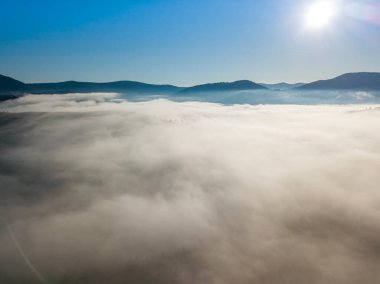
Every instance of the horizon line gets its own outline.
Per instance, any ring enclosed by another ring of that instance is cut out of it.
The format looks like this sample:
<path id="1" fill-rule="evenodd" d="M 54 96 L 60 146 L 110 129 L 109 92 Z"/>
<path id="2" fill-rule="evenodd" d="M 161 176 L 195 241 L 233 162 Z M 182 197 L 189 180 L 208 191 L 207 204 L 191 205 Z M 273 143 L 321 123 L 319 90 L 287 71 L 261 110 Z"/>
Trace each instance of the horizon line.
<path id="1" fill-rule="evenodd" d="M 351 71 L 349 72 L 341 73 L 332 77 L 314 80 L 315 81 L 303 82 L 298 81 L 294 82 L 279 81 L 271 82 L 260 82 L 250 79 L 240 79 L 228 81 L 215 81 L 211 82 L 209 81 L 202 83 L 198 83 L 193 85 L 185 86 L 169 83 L 149 83 L 145 81 L 134 80 L 126 79 L 118 79 L 110 81 L 91 81 L 83 80 L 85 81 L 77 80 L 69 80 L 55 81 L 33 82 L 28 82 L 22 81 L 13 76 L 1 74 L 0 75 L 8 77 L 19 81 L 25 84 L 52 84 L 69 82 L 88 83 L 97 83 L 101 84 L 121 82 L 133 82 L 146 84 L 153 85 L 167 85 L 184 88 L 192 87 L 200 85 L 210 84 L 225 83 L 232 83 L 240 81 L 249 81 L 258 84 L 264 84 L 268 85 L 281 84 L 285 83 L 286 84 L 307 84 L 323 80 L 328 80 L 333 79 L 346 74 L 370 73 L 380 73 L 380 71 Z"/>

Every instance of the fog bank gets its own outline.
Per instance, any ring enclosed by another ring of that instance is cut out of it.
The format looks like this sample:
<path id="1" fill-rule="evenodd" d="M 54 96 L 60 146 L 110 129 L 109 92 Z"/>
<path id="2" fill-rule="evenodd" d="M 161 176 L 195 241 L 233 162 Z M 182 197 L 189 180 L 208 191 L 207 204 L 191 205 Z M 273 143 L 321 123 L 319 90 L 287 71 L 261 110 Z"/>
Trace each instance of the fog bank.
<path id="1" fill-rule="evenodd" d="M 316 106 L 286 105 L 238 105 L 228 106 L 203 102 L 175 102 L 164 100 L 141 102 L 127 102 L 112 94 L 73 94 L 49 96 L 28 96 L 0 104 L 0 213 L 4 221 L 0 221 L 0 283 L 11 283 L 185 283 L 223 284 L 228 283 L 319 283 L 334 284 L 375 283 L 380 277 L 380 174 L 380 105 L 320 105 Z M 28 264 L 28 260 L 44 280 L 39 279 Z"/>

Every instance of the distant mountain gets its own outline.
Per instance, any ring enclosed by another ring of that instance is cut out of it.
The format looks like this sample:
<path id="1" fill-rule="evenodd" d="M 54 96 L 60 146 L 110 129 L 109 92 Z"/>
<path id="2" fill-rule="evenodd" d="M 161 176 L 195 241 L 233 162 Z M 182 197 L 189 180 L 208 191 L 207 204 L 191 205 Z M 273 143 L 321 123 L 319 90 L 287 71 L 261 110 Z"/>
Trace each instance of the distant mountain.
<path id="1" fill-rule="evenodd" d="M 65 81 L 67 82 L 51 83 L 40 83 L 28 84 L 31 93 L 35 94 L 76 93 L 106 92 L 110 92 L 127 93 L 131 92 L 136 93 L 148 93 L 152 94 L 156 93 L 161 94 L 161 93 L 170 94 L 175 93 L 181 90 L 182 88 L 176 86 L 170 85 L 160 85 L 148 84 L 139 82 L 131 81 L 121 81 L 105 83 L 80 82 L 74 81 Z"/>
<path id="2" fill-rule="evenodd" d="M 22 94 L 28 90 L 28 86 L 25 84 L 21 82 L 10 77 L 4 76 L 5 75 L 0 75 L 0 101 L 8 100 L 9 99 L 13 99 Z"/>
<path id="3" fill-rule="evenodd" d="M 380 90 L 380 73 L 361 72 L 359 73 L 350 73 L 344 74 L 335 78 L 327 80 L 322 80 L 310 83 L 297 88 L 299 90 Z"/>
<path id="4" fill-rule="evenodd" d="M 297 90 L 380 90 L 380 73 L 360 72 L 362 73 L 348 73 L 329 80 L 323 80 L 305 84 L 300 83 L 296 84 L 279 83 L 277 84 L 260 84 L 247 80 L 243 80 L 232 82 L 211 83 L 185 88 L 179 87 L 172 85 L 162 85 L 150 84 L 133 81 L 120 81 L 104 83 L 84 82 L 70 81 L 54 83 L 41 83 L 27 84 L 6 76 L 0 75 L 0 100 L 12 99 L 27 93 L 36 94 L 54 94 L 77 93 L 111 92 L 135 95 L 145 94 L 154 95 L 199 94 L 209 92 L 223 92 L 234 91 L 257 90 L 264 90 L 268 89 L 275 90 L 288 90 L 292 89 Z"/>
<path id="5" fill-rule="evenodd" d="M 185 88 L 178 93 L 183 94 L 194 93 L 207 92 L 211 92 L 232 91 L 253 90 L 263 89 L 267 89 L 267 88 L 263 86 L 248 80 L 239 80 L 241 81 L 237 81 L 229 83 L 228 82 L 214 83 L 199 85 L 191 87 Z"/>
<path id="6" fill-rule="evenodd" d="M 304 85 L 304 83 L 297 83 L 291 84 L 283 82 L 279 83 L 271 84 L 262 83 L 258 83 L 261 85 L 271 90 L 277 90 L 282 91 L 300 87 Z"/>
<path id="7" fill-rule="evenodd" d="M 174 94 L 183 89 L 183 88 L 171 85 L 161 85 L 149 84 L 132 81 L 120 81 L 105 83 L 82 82 L 72 81 L 53 83 L 40 83 L 26 84 L 6 76 L 0 75 L 0 100 L 3 100 L 15 98 L 26 93 L 35 94 L 56 94 L 79 93 L 106 92 L 110 92 L 130 94 L 165 94 L 169 95 Z"/>
<path id="8" fill-rule="evenodd" d="M 24 84 L 24 83 L 14 79 L 13 78 L 2 75 L 0 75 L 0 92 L 17 92 L 21 90 L 26 90 L 27 88 L 26 84 Z"/>

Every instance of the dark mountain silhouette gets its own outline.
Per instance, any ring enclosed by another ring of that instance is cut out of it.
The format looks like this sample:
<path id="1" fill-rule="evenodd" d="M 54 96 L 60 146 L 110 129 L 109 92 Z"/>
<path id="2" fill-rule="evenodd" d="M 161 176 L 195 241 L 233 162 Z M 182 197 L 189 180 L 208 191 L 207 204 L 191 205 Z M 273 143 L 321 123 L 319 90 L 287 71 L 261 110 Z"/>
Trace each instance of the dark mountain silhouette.
<path id="1" fill-rule="evenodd" d="M 24 93 L 28 91 L 28 86 L 25 84 L 21 82 L 10 77 L 4 76 L 5 75 L 0 75 L 0 101 L 2 101 L 16 98 Z"/>
<path id="2" fill-rule="evenodd" d="M 129 94 L 171 95 L 192 94 L 198 94 L 210 92 L 220 92 L 269 89 L 276 90 L 287 90 L 291 89 L 304 91 L 309 90 L 380 90 L 380 73 L 360 72 L 362 73 L 348 73 L 329 80 L 323 80 L 314 82 L 297 87 L 297 84 L 289 84 L 285 83 L 273 84 L 258 84 L 248 80 L 243 80 L 232 82 L 227 82 L 204 84 L 186 88 L 179 87 L 172 85 L 162 85 L 150 84 L 132 81 L 120 81 L 105 83 L 82 82 L 72 81 L 53 83 L 41 83 L 27 84 L 6 76 L 0 75 L 0 100 L 12 99 L 27 93 L 36 94 L 54 94 L 77 93 L 110 92 Z"/>
<path id="3" fill-rule="evenodd" d="M 303 85 L 296 89 L 301 90 L 380 90 L 380 73 L 368 72 L 361 72 L 357 73 L 350 73 L 344 74 L 335 78 L 327 80 L 322 80 Z"/>
<path id="4" fill-rule="evenodd" d="M 33 94 L 57 94 L 80 93 L 105 92 L 112 92 L 130 94 L 165 94 L 169 95 L 174 94 L 183 89 L 183 88 L 171 85 L 161 85 L 149 84 L 132 81 L 120 81 L 104 83 L 83 82 L 71 81 L 52 83 L 39 83 L 27 84 L 5 76 L 0 75 L 0 100 L 3 100 L 15 98 L 26 93 Z"/>
<path id="5" fill-rule="evenodd" d="M 10 77 L 4 76 L 5 75 L 0 75 L 0 92 L 19 92 L 17 91 L 27 90 L 27 85 L 22 82 L 21 82 Z"/>
<path id="6" fill-rule="evenodd" d="M 130 93 L 128 92 L 139 93 L 156 93 L 160 94 L 162 93 L 169 94 L 176 93 L 183 88 L 171 85 L 160 85 L 148 84 L 139 82 L 131 81 L 121 81 L 105 83 L 80 82 L 74 81 L 66 81 L 68 82 L 50 83 L 42 83 L 28 84 L 31 93 L 36 94 L 73 93 L 107 92 Z"/>
<path id="7" fill-rule="evenodd" d="M 261 85 L 271 90 L 277 90 L 281 91 L 293 89 L 304 85 L 306 83 L 296 83 L 292 84 L 283 82 L 279 83 L 270 84 L 264 83 L 258 83 Z"/>
<path id="8" fill-rule="evenodd" d="M 265 87 L 248 80 L 240 80 L 242 81 L 237 81 L 229 83 L 227 82 L 214 83 L 199 85 L 187 88 L 184 89 L 179 92 L 180 94 L 195 93 L 205 92 L 236 91 L 249 90 L 268 89 Z"/>

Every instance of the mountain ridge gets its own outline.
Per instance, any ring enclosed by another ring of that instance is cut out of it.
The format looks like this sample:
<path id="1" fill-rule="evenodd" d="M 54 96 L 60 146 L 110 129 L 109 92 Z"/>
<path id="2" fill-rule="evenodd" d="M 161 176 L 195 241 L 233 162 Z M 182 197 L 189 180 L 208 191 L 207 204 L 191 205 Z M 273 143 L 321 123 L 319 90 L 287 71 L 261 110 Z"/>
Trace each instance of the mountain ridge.
<path id="1" fill-rule="evenodd" d="M 301 86 L 305 85 L 305 83 L 291 83 L 282 82 L 278 83 L 257 83 L 271 90 L 276 90 L 281 91 L 288 90 L 300 87 Z"/>
<path id="2" fill-rule="evenodd" d="M 302 90 L 361 90 L 365 91 L 370 90 L 380 90 L 380 73 L 376 72 L 355 72 L 350 73 L 346 73 L 331 79 L 315 81 L 304 85 L 295 89 Z"/>
<path id="3" fill-rule="evenodd" d="M 28 89 L 26 84 L 13 78 L 3 75 L 0 74 L 0 92 L 16 92 L 26 90 Z"/>
<path id="4" fill-rule="evenodd" d="M 210 83 L 198 85 L 190 87 L 184 89 L 179 92 L 180 94 L 193 93 L 205 92 L 226 91 L 232 91 L 253 90 L 257 90 L 261 89 L 263 90 L 267 90 L 267 88 L 263 86 L 249 80 L 237 80 L 239 81 L 230 82 L 226 82 Z"/>
<path id="5" fill-rule="evenodd" d="M 364 91 L 371 90 L 380 90 L 380 73 L 376 72 L 355 72 L 343 74 L 334 78 L 325 80 L 320 80 L 298 86 L 295 84 L 282 83 L 274 84 L 256 83 L 249 80 L 240 80 L 232 82 L 223 82 L 202 84 L 189 87 L 183 87 L 167 84 L 152 84 L 135 81 L 122 80 L 118 81 L 101 83 L 95 82 L 68 81 L 52 83 L 29 83 L 27 84 L 7 76 L 0 75 L 0 100 L 12 99 L 27 93 L 34 94 L 54 94 L 77 93 L 106 92 L 111 92 L 129 94 L 154 94 L 181 95 L 212 92 L 245 91 L 243 90 L 270 90 L 274 91 L 289 90 L 309 91 L 318 90 L 360 90 Z"/>
<path id="6" fill-rule="evenodd" d="M 62 82 L 52 83 L 36 83 L 28 84 L 33 94 L 43 94 L 62 93 L 85 92 L 83 93 L 96 92 L 118 92 L 133 91 L 139 93 L 151 92 L 166 93 L 174 93 L 178 91 L 183 88 L 172 85 L 163 85 L 151 84 L 134 81 L 118 81 L 101 83 L 93 82 L 66 81 Z"/>

